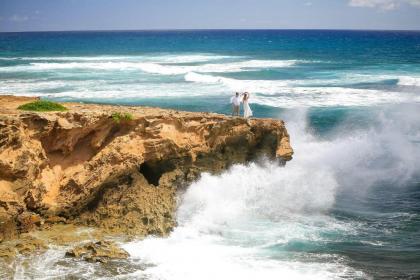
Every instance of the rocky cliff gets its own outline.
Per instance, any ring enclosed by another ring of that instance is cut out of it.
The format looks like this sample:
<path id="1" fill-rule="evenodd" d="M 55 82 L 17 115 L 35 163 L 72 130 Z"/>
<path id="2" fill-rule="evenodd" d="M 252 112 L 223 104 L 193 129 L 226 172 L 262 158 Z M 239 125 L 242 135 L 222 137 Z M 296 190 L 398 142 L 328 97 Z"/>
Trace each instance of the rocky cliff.
<path id="1" fill-rule="evenodd" d="M 65 112 L 39 113 L 24 112 L 16 109 L 20 105 L 34 99 L 20 97 L 0 96 L 0 241 L 12 238 L 18 234 L 46 224 L 62 222 L 100 227 L 106 231 L 142 235 L 152 234 L 165 235 L 175 226 L 174 212 L 176 207 L 176 193 L 204 172 L 219 173 L 235 163 L 243 163 L 264 156 L 284 162 L 291 159 L 293 152 L 289 142 L 289 136 L 282 121 L 269 119 L 243 119 L 208 113 L 194 113 L 143 107 L 130 107 L 69 103 L 64 104 L 69 110 Z M 113 113 L 129 113 L 132 118 L 115 119 L 111 117 Z"/>

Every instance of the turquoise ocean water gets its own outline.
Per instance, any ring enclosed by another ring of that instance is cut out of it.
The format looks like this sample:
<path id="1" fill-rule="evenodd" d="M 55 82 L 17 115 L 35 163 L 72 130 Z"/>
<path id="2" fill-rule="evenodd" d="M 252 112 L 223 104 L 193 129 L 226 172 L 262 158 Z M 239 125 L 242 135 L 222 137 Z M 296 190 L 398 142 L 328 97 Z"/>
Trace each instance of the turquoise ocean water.
<path id="1" fill-rule="evenodd" d="M 269 162 L 235 166 L 219 176 L 205 175 L 191 186 L 181 197 L 177 216 L 179 225 L 167 239 L 152 238 L 121 244 L 132 255 L 131 259 L 114 267 L 78 263 L 68 259 L 63 261 L 61 249 L 52 249 L 41 258 L 15 264 L 17 278 L 55 279 L 64 274 L 67 278 L 112 279 L 118 274 L 125 279 L 420 279 L 420 32 L 374 31 L 258 31 L 229 31 L 89 32 L 0 33 L 0 93 L 41 97 L 56 100 L 156 106 L 195 111 L 230 113 L 229 100 L 234 91 L 249 91 L 255 117 L 280 118 L 286 120 L 295 152 L 294 159 L 283 168 Z"/>

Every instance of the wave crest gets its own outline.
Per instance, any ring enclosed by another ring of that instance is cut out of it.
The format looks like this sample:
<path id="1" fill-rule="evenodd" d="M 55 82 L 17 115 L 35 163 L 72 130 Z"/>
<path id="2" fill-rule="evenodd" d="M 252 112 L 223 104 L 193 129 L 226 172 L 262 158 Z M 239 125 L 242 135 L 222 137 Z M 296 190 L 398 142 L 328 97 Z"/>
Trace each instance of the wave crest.
<path id="1" fill-rule="evenodd" d="M 254 69 L 263 69 L 272 68 L 289 67 L 297 63 L 296 61 L 256 60 L 250 60 L 237 62 L 211 63 L 199 65 L 178 65 L 175 63 L 181 63 L 181 59 L 177 58 L 176 62 L 171 60 L 155 62 L 151 61 L 124 61 L 109 59 L 104 61 L 100 61 L 85 59 L 89 62 L 83 61 L 57 62 L 33 62 L 28 65 L 23 65 L 0 67 L 0 72 L 38 71 L 44 71 L 65 69 L 94 70 L 103 70 L 107 71 L 112 70 L 126 71 L 137 70 L 148 73 L 167 75 L 175 75 L 186 74 L 189 72 L 214 73 L 223 73 L 248 71 Z"/>

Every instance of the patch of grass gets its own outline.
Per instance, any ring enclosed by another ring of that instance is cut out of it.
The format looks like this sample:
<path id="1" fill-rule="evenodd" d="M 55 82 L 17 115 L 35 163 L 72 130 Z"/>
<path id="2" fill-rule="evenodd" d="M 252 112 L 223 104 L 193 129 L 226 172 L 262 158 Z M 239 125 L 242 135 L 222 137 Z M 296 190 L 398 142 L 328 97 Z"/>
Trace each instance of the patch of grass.
<path id="1" fill-rule="evenodd" d="M 120 123 L 122 121 L 129 121 L 133 120 L 133 115 L 129 113 L 114 112 L 111 116 L 113 120 L 117 123 Z"/>
<path id="2" fill-rule="evenodd" d="M 30 111 L 44 112 L 51 111 L 64 111 L 68 110 L 67 108 L 62 105 L 58 103 L 45 100 L 39 100 L 32 102 L 21 105 L 18 108 L 19 110 Z"/>

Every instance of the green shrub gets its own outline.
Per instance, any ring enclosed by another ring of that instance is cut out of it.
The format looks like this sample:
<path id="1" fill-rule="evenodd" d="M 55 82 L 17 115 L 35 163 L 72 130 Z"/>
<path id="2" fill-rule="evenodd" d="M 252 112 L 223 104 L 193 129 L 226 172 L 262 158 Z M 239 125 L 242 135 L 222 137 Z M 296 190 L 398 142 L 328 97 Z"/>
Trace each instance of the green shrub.
<path id="1" fill-rule="evenodd" d="M 47 111 L 65 111 L 68 109 L 62 105 L 58 103 L 45 100 L 38 100 L 36 101 L 24 104 L 18 107 L 19 110 L 30 111 L 46 112 Z"/>
<path id="2" fill-rule="evenodd" d="M 129 121 L 133 120 L 133 115 L 129 113 L 114 112 L 111 116 L 113 120 L 117 123 L 120 123 L 122 121 Z"/>

